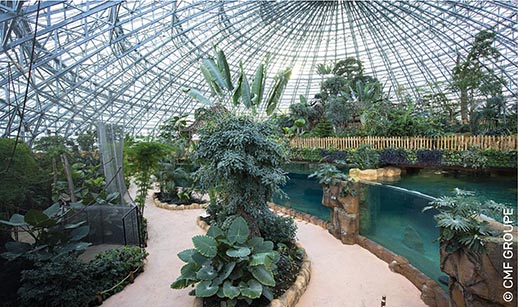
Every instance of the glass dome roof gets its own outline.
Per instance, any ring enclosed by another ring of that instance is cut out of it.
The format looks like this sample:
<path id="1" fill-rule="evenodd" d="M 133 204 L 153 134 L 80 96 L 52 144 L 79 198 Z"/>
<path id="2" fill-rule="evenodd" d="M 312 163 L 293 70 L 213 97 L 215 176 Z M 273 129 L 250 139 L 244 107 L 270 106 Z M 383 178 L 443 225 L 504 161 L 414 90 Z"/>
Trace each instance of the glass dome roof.
<path id="1" fill-rule="evenodd" d="M 43 133 L 57 133 L 69 136 L 88 129 L 98 121 L 123 125 L 129 133 L 150 135 L 165 120 L 176 114 L 192 113 L 200 105 L 181 91 L 185 86 L 207 91 L 199 66 L 200 59 L 211 55 L 214 45 L 225 51 L 232 71 L 236 73 L 241 61 L 250 79 L 257 65 L 269 55 L 268 81 L 270 85 L 276 72 L 285 67 L 292 66 L 293 72 L 278 109 L 283 112 L 302 95 L 311 97 L 319 91 L 322 76 L 316 74 L 316 65 L 323 63 L 327 64 L 353 56 L 363 61 L 366 73 L 378 78 L 397 102 L 395 93 L 403 90 L 412 97 L 419 97 L 418 89 L 442 82 L 445 91 L 457 58 L 465 56 L 474 37 L 480 30 L 493 29 L 496 33 L 495 46 L 503 55 L 490 66 L 506 81 L 506 95 L 515 100 L 518 87 L 518 4 L 511 1 L 380 1 L 364 2 L 334 1 L 204 1 L 193 0 L 173 1 L 89 1 L 85 0 L 25 1 L 0 0 L 0 128 L 4 136 L 15 135 L 19 129 L 27 141 Z"/>

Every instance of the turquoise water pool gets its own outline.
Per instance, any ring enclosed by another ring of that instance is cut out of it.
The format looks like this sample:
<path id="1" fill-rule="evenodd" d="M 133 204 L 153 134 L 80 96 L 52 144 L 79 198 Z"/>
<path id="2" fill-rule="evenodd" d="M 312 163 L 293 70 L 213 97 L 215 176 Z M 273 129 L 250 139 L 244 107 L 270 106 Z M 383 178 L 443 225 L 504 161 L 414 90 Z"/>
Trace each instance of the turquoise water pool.
<path id="1" fill-rule="evenodd" d="M 397 254 L 407 258 L 409 262 L 429 277 L 437 281 L 440 275 L 444 275 L 440 270 L 439 243 L 433 241 L 440 235 L 433 218 L 434 212 L 428 211 L 423 213 L 422 210 L 433 198 L 382 185 L 365 185 L 360 200 L 360 234 L 372 240 Z"/>
<path id="2" fill-rule="evenodd" d="M 322 197 L 322 186 L 313 178 L 307 178 L 308 174 L 302 174 L 290 173 L 288 183 L 281 189 L 287 194 L 290 199 L 283 199 L 277 196 L 273 198 L 274 203 L 316 216 L 324 220 L 329 221 L 330 215 L 330 209 L 321 205 Z"/>
<path id="3" fill-rule="evenodd" d="M 422 171 L 414 175 L 403 175 L 400 180 L 393 182 L 386 182 L 385 184 L 402 187 L 411 190 L 417 191 L 434 197 L 438 197 L 452 194 L 454 188 L 458 188 L 470 191 L 474 191 L 479 198 L 483 201 L 488 200 L 493 200 L 497 202 L 506 203 L 512 206 L 517 206 L 517 186 L 518 184 L 516 176 L 476 176 L 464 174 L 445 173 L 430 171 Z"/>
<path id="4" fill-rule="evenodd" d="M 365 185 L 361 194 L 360 230 L 361 234 L 409 260 L 416 267 L 432 279 L 438 280 L 439 276 L 444 275 L 440 270 L 439 245 L 435 240 L 440 235 L 433 216 L 433 211 L 421 212 L 435 196 L 450 195 L 453 189 L 457 187 L 465 190 L 475 191 L 482 200 L 490 199 L 516 206 L 516 177 L 476 177 L 464 175 L 455 176 L 447 174 L 428 172 L 421 172 L 420 174 L 403 176 L 399 181 L 387 183 L 380 185 Z M 290 173 L 288 182 L 283 188 L 289 199 L 274 198 L 275 203 L 311 214 L 325 220 L 329 221 L 330 213 L 328 208 L 321 205 L 322 195 L 322 188 L 315 179 L 307 178 L 308 172 L 304 170 L 304 174 Z"/>

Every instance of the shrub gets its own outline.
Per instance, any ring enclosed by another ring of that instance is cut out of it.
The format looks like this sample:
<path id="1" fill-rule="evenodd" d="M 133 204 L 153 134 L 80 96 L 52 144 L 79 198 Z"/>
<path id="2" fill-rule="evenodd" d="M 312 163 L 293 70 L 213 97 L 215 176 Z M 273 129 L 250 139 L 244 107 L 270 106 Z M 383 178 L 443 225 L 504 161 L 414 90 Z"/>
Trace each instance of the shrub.
<path id="1" fill-rule="evenodd" d="M 440 230 L 440 241 L 446 252 L 453 253 L 463 246 L 477 253 L 479 253 L 484 247 L 484 237 L 494 235 L 488 228 L 488 223 L 480 218 L 481 214 L 495 217 L 501 215 L 506 206 L 493 201 L 479 202 L 472 192 L 455 189 L 455 193 L 454 197 L 446 196 L 441 197 L 436 200 L 431 202 L 432 205 L 424 208 L 423 212 L 434 208 L 440 212 L 434 217 Z"/>
<path id="2" fill-rule="evenodd" d="M 373 149 L 368 145 L 360 145 L 356 150 L 352 151 L 352 154 L 350 158 L 347 162 L 349 163 L 351 167 L 356 167 L 362 169 L 376 169 L 379 165 L 380 157 L 379 152 Z"/>
<path id="3" fill-rule="evenodd" d="M 269 214 L 263 218 L 259 220 L 258 225 L 261 233 L 264 239 L 277 243 L 283 243 L 287 244 L 292 242 L 295 237 L 297 229 L 296 225 L 291 218 L 287 217 L 282 217 L 275 214 Z"/>
<path id="4" fill-rule="evenodd" d="M 443 165 L 452 166 L 458 166 L 462 165 L 462 152 L 460 151 L 444 151 L 442 161 Z"/>
<path id="5" fill-rule="evenodd" d="M 405 150 L 401 149 L 388 148 L 381 151 L 380 152 L 380 165 L 395 164 L 408 164 L 409 162 L 407 158 L 407 154 Z"/>
<path id="6" fill-rule="evenodd" d="M 346 151 L 334 150 L 330 150 L 320 149 L 320 154 L 322 158 L 323 159 L 327 162 L 332 163 L 338 161 L 346 161 L 348 155 Z"/>
<path id="7" fill-rule="evenodd" d="M 500 151 L 491 149 L 488 149 L 481 152 L 487 159 L 487 167 L 505 167 L 509 168 L 513 167 L 516 168 L 518 160 L 518 151 Z"/>
<path id="8" fill-rule="evenodd" d="M 96 281 L 92 279 L 87 264 L 79 262 L 75 257 L 62 256 L 50 262 L 38 262 L 33 269 L 22 271 L 22 287 L 18 290 L 21 306 L 26 306 L 53 307 L 60 306 L 64 307 L 69 306 L 88 306 L 95 298 L 96 293 L 99 289 Z"/>
<path id="9" fill-rule="evenodd" d="M 301 267 L 303 259 L 304 251 L 296 248 L 290 248 L 283 244 L 278 244 L 278 251 L 280 256 L 277 264 L 277 268 L 274 272 L 274 277 L 276 281 L 276 287 L 272 289 L 273 297 L 280 297 L 286 290 L 290 288 L 295 281 Z"/>
<path id="10" fill-rule="evenodd" d="M 211 214 L 218 216 L 215 220 L 220 228 L 227 217 L 234 215 L 239 215 L 246 219 L 253 233 L 257 235 L 268 236 L 269 234 L 261 233 L 259 227 L 260 221 L 273 215 L 267 204 L 275 193 L 282 193 L 280 186 L 286 183 L 287 177 L 281 166 L 287 161 L 287 152 L 284 145 L 273 127 L 267 122 L 256 122 L 248 117 L 230 115 L 223 117 L 218 117 L 208 124 L 200 133 L 200 141 L 195 156 L 200 165 L 197 176 L 203 189 L 216 191 L 221 203 L 212 202 Z"/>
<path id="11" fill-rule="evenodd" d="M 329 120 L 325 119 L 323 119 L 318 123 L 312 131 L 312 135 L 316 137 L 330 137 L 334 136 L 334 132 L 333 125 Z"/>
<path id="12" fill-rule="evenodd" d="M 129 273 L 135 271 L 144 265 L 144 260 L 148 254 L 142 248 L 135 246 L 126 246 L 119 248 L 105 251 L 97 255 L 89 264 L 89 270 L 100 289 L 107 290 L 111 288 L 128 276 Z M 126 281 L 115 288 L 111 294 L 121 291 L 129 282 L 127 279 Z"/>
<path id="13" fill-rule="evenodd" d="M 245 220 L 241 217 L 236 217 L 226 232 L 215 226 L 211 226 L 206 235 L 199 235 L 192 238 L 194 249 L 185 250 L 179 253 L 178 257 L 187 264 L 181 268 L 181 275 L 171 284 L 171 288 L 178 289 L 185 288 L 191 285 L 196 285 L 194 292 L 197 297 L 211 298 L 218 297 L 221 301 L 223 306 L 234 306 L 239 302 L 249 305 L 254 301 L 263 297 L 270 301 L 274 298 L 270 288 L 276 285 L 273 272 L 279 259 L 279 253 L 273 250 L 274 244 L 270 241 L 265 241 L 259 237 L 250 237 L 250 230 Z"/>
<path id="14" fill-rule="evenodd" d="M 322 159 L 321 150 L 317 148 L 311 148 L 305 147 L 303 148 L 291 148 L 290 151 L 290 159 L 293 160 L 314 161 L 319 161 Z"/>
<path id="15" fill-rule="evenodd" d="M 416 154 L 417 158 L 417 162 L 420 164 L 431 166 L 437 166 L 441 165 L 442 157 L 442 151 L 438 150 L 430 150 L 424 149 L 422 150 L 417 150 Z"/>
<path id="16" fill-rule="evenodd" d="M 472 146 L 466 151 L 462 152 L 461 156 L 462 160 L 462 163 L 463 167 L 468 167 L 476 169 L 481 168 L 485 168 L 487 165 L 488 159 L 482 153 L 477 146 Z"/>

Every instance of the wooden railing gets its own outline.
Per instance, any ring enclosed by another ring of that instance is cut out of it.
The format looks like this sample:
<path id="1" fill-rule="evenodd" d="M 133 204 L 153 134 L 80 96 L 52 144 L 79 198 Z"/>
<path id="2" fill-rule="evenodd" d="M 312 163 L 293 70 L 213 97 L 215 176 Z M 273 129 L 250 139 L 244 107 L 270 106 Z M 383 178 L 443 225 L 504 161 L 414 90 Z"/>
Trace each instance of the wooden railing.
<path id="1" fill-rule="evenodd" d="M 336 138 L 332 137 L 324 138 L 295 138 L 290 141 L 291 147 L 301 148 L 305 147 L 314 148 L 321 148 L 325 149 L 332 148 L 343 150 L 352 148 L 356 148 L 362 145 L 367 144 L 376 149 L 395 148 L 403 148 L 411 150 L 424 149 L 451 150 L 466 150 L 473 146 L 478 146 L 479 149 L 491 149 L 508 151 L 511 150 L 517 150 L 518 142 L 518 135 L 502 136 L 476 136 L 454 135 L 455 136 L 433 137 L 356 137 Z"/>

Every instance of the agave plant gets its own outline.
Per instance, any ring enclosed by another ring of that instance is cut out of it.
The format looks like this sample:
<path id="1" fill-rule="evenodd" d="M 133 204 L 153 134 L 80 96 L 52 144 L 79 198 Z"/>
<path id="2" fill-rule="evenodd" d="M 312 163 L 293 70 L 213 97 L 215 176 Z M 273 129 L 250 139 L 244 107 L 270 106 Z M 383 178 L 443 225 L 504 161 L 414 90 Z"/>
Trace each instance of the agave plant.
<path id="1" fill-rule="evenodd" d="M 423 212 L 434 208 L 440 212 L 434 216 L 441 231 L 438 239 L 445 248 L 445 252 L 452 253 L 463 247 L 466 247 L 477 253 L 481 252 L 484 247 L 484 237 L 492 236 L 496 234 L 489 229 L 487 221 L 481 219 L 481 215 L 498 216 L 502 214 L 503 210 L 507 208 L 505 204 L 497 203 L 491 200 L 481 203 L 475 196 L 474 192 L 466 191 L 456 188 L 454 196 L 443 196 L 431 202 L 431 206 L 424 207 Z"/>
<path id="2" fill-rule="evenodd" d="M 274 244 L 259 237 L 250 237 L 250 230 L 245 220 L 241 217 L 236 217 L 226 233 L 216 226 L 211 226 L 206 235 L 199 235 L 192 238 L 194 249 L 183 250 L 177 256 L 186 263 L 181 269 L 181 275 L 170 286 L 174 289 L 181 289 L 196 284 L 194 294 L 199 297 L 211 297 L 216 296 L 221 299 L 222 306 L 235 306 L 239 301 L 250 305 L 253 301 L 263 296 L 269 300 L 274 299 L 269 287 L 275 286 L 273 272 L 280 257 L 278 252 L 273 250 Z"/>
<path id="3" fill-rule="evenodd" d="M 236 79 L 236 84 L 233 83 L 229 66 L 224 52 L 214 47 L 215 57 L 203 59 L 200 65 L 200 69 L 210 91 L 212 97 L 216 96 L 219 103 L 231 102 L 232 105 L 236 107 L 242 104 L 246 109 L 250 109 L 255 114 L 258 108 L 262 106 L 266 108 L 267 115 L 271 115 L 276 109 L 281 96 L 291 76 L 292 68 L 289 67 L 279 72 L 274 78 L 274 83 L 264 100 L 268 56 L 265 62 L 258 65 L 252 82 L 250 83 L 248 78 L 244 71 L 242 62 L 240 62 L 239 69 L 239 75 Z M 200 102 L 211 106 L 215 104 L 210 98 L 205 97 L 199 90 L 191 88 L 184 88 L 183 91 L 196 100 Z"/>

